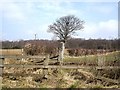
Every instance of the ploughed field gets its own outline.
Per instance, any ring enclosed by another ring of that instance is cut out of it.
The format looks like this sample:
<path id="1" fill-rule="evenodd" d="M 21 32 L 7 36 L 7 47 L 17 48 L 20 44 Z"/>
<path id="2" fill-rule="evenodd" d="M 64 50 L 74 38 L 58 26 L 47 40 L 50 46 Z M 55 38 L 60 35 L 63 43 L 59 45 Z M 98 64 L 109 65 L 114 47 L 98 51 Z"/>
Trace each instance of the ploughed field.
<path id="1" fill-rule="evenodd" d="M 120 88 L 120 68 L 112 68 L 97 69 L 93 67 L 97 66 L 101 66 L 99 67 L 106 66 L 115 66 L 119 67 L 120 65 L 120 51 L 116 51 L 116 52 L 107 53 L 102 55 L 90 55 L 77 57 L 65 56 L 64 60 L 63 61 L 63 66 L 81 66 L 85 67 L 89 66 L 93 66 L 92 68 L 74 69 L 62 69 L 50 68 L 46 70 L 47 69 L 36 68 L 28 67 L 30 68 L 19 67 L 15 68 L 11 67 L 5 67 L 3 68 L 2 83 L 2 87 L 4 88 L 8 87 L 13 88 L 66 88 L 64 87 L 71 88 Z M 27 65 L 43 65 L 44 63 L 44 58 L 42 59 L 28 59 L 30 58 L 23 59 L 19 59 L 7 58 L 4 60 L 4 64 L 8 64 Z M 56 60 L 50 59 L 48 65 L 55 65 L 59 66 L 60 63 Z"/>

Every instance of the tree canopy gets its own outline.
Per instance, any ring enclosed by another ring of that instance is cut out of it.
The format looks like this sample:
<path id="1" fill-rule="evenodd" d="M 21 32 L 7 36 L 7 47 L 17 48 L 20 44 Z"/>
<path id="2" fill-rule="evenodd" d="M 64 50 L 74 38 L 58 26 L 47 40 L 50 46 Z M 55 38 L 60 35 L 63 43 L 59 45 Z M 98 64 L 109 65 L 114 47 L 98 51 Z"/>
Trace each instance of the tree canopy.
<path id="1" fill-rule="evenodd" d="M 50 32 L 54 34 L 56 36 L 61 40 L 64 42 L 72 36 L 70 35 L 74 35 L 75 31 L 80 30 L 84 28 L 83 26 L 84 22 L 85 21 L 81 20 L 73 15 L 67 15 L 69 16 L 64 16 L 56 20 L 56 22 L 55 22 L 51 25 L 47 26 L 50 28 L 48 28 L 48 32 Z"/>

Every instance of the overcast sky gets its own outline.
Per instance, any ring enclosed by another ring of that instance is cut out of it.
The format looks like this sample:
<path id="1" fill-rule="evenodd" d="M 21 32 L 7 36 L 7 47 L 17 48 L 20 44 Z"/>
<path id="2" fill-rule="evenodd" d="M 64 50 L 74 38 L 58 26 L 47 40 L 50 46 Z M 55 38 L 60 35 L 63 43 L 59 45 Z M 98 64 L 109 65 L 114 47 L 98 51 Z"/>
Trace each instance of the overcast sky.
<path id="1" fill-rule="evenodd" d="M 33 0 L 29 0 L 29 2 L 24 0 L 19 1 L 17 0 L 9 0 L 9 3 L 7 0 L 3 0 L 3 1 L 0 5 L 0 32 L 0 39 L 3 40 L 11 40 L 30 39 L 34 39 L 34 34 L 37 34 L 37 39 L 56 39 L 53 34 L 47 32 L 48 26 L 49 25 L 56 21 L 56 19 L 57 19 L 63 16 L 70 15 L 74 15 L 81 19 L 85 21 L 84 27 L 85 27 L 82 31 L 78 31 L 74 37 L 79 38 L 87 38 L 85 39 L 94 38 L 94 39 L 101 38 L 108 39 L 108 38 L 112 39 L 113 38 L 118 38 L 118 0 L 109 0 L 105 2 L 104 1 L 106 0 L 100 0 L 96 2 L 96 0 L 87 0 L 83 2 L 83 0 L 72 1 L 68 0 L 55 0 L 51 1 L 47 0 L 48 1 Z"/>

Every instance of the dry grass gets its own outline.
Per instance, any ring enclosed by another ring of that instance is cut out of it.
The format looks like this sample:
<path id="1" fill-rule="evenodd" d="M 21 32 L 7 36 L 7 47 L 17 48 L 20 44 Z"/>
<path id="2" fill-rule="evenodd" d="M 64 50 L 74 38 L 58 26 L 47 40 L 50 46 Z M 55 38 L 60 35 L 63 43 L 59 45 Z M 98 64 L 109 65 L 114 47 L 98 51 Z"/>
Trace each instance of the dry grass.
<path id="1" fill-rule="evenodd" d="M 0 55 L 22 55 L 22 49 L 0 49 Z"/>
<path id="2" fill-rule="evenodd" d="M 43 77 L 42 69 L 36 69 L 38 70 L 30 69 L 10 68 L 4 68 L 4 72 L 14 73 L 14 74 L 16 73 L 15 77 L 14 75 L 10 76 L 12 75 L 4 75 L 3 78 L 3 82 L 2 86 L 4 87 L 19 88 L 17 87 L 22 88 L 109 88 L 113 87 L 115 88 L 119 88 L 119 84 L 115 83 L 114 79 L 104 78 L 97 78 L 97 74 L 96 76 L 93 72 L 88 71 L 90 70 L 77 69 L 79 70 L 72 69 L 69 71 L 62 69 L 64 70 L 59 70 L 58 68 L 56 72 L 56 69 L 50 69 L 49 68 L 48 73 L 46 77 L 47 77 L 46 79 L 44 78 Z M 29 74 L 27 76 L 23 76 L 23 74 L 27 74 L 25 73 Z M 35 75 L 29 75 L 33 73 L 34 71 L 34 74 L 37 74 Z M 117 79 L 116 81 L 118 81 Z M 30 71 L 31 70 L 31 73 Z"/>
<path id="3" fill-rule="evenodd" d="M 53 69 L 49 69 L 48 71 L 47 78 L 43 78 L 43 70 L 38 68 L 39 69 L 25 68 L 14 68 L 10 67 L 8 68 L 4 68 L 3 71 L 5 73 L 12 73 L 17 75 L 15 76 L 9 75 L 5 75 L 3 76 L 3 80 L 2 87 L 20 88 L 55 88 L 120 88 L 120 84 L 114 84 L 114 79 L 112 80 L 111 78 L 107 77 L 101 79 L 97 78 L 97 74 L 94 74 L 99 72 L 96 70 L 78 69 L 77 71 L 75 70 L 65 70 L 67 69 L 62 70 L 56 69 L 58 70 Z M 67 62 L 71 62 L 73 61 L 77 63 L 78 62 L 87 63 L 97 63 L 97 56 L 95 56 L 89 55 L 91 56 L 81 57 L 66 57 L 64 61 Z M 32 63 L 28 61 L 30 60 L 26 60 L 26 62 L 22 60 L 6 59 L 4 62 L 4 64 L 27 64 Z M 120 52 L 114 52 L 116 53 L 111 53 L 103 56 L 106 57 L 108 61 L 116 60 L 120 60 L 119 56 L 118 58 Z M 3 53 L 4 51 L 4 56 L 7 52 L 7 55 L 11 55 L 15 54 L 19 55 L 21 51 L 21 49 L 9 49 L 8 52 L 6 50 L 2 50 Z M 108 71 L 109 70 L 105 71 L 105 74 L 109 74 Z M 33 75 L 33 76 L 30 74 L 37 74 L 37 76 Z M 107 82 L 104 84 L 105 80 Z M 24 75 L 24 74 L 28 74 L 29 75 Z M 101 75 L 102 77 L 105 75 Z M 115 80 L 118 81 L 120 80 Z M 113 84 L 110 83 L 112 82 Z M 107 78 L 109 79 L 106 79 Z"/>
<path id="4" fill-rule="evenodd" d="M 2 77 L 0 75 L 0 90 L 1 90 L 2 86 Z"/>

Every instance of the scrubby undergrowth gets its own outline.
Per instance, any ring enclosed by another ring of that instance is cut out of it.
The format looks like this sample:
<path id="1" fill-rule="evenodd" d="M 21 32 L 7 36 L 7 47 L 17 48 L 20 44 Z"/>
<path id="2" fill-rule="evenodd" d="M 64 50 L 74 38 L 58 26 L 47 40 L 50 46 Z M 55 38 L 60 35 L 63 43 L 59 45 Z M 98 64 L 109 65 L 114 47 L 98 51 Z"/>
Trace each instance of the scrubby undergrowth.
<path id="1" fill-rule="evenodd" d="M 4 70 L 2 87 L 19 88 L 120 88 L 120 74 L 116 73 L 116 75 L 110 74 L 115 72 L 110 70 L 104 70 L 100 71 L 96 70 L 80 69 L 61 69 L 63 70 L 55 69 L 48 69 L 48 71 L 46 75 L 44 77 L 43 72 L 43 70 L 41 69 L 25 69 L 27 70 L 22 69 L 21 72 L 19 70 L 18 73 L 16 68 L 16 72 L 14 69 L 14 73 L 10 74 L 10 72 L 6 74 L 5 75 L 6 70 Z M 119 71 L 120 71 L 120 69 L 116 70 Z M 9 69 L 11 69 L 10 67 Z"/>
<path id="2" fill-rule="evenodd" d="M 43 69 L 45 70 L 38 68 L 27 68 L 19 67 L 21 68 L 16 68 L 8 67 L 10 68 L 5 67 L 3 70 L 3 74 L 2 87 L 7 88 L 46 88 L 120 88 L 120 69 L 116 68 L 112 69 L 98 69 L 92 68 L 88 69 Z M 91 65 L 96 66 L 98 62 L 97 58 L 99 58 L 96 56 L 89 56 L 85 57 L 68 57 L 64 60 L 64 64 L 68 64 L 74 61 L 78 65 L 90 66 Z M 106 59 L 105 65 L 106 64 L 110 66 L 119 66 L 120 64 L 120 57 L 119 59 L 120 52 L 117 52 L 113 53 L 105 55 L 104 56 Z M 29 64 L 37 64 L 39 63 L 34 60 L 29 59 L 23 60 L 18 60 L 10 59 L 6 59 L 4 62 L 4 64 L 20 64 L 24 65 Z M 112 65 L 113 64 L 115 65 Z"/>

